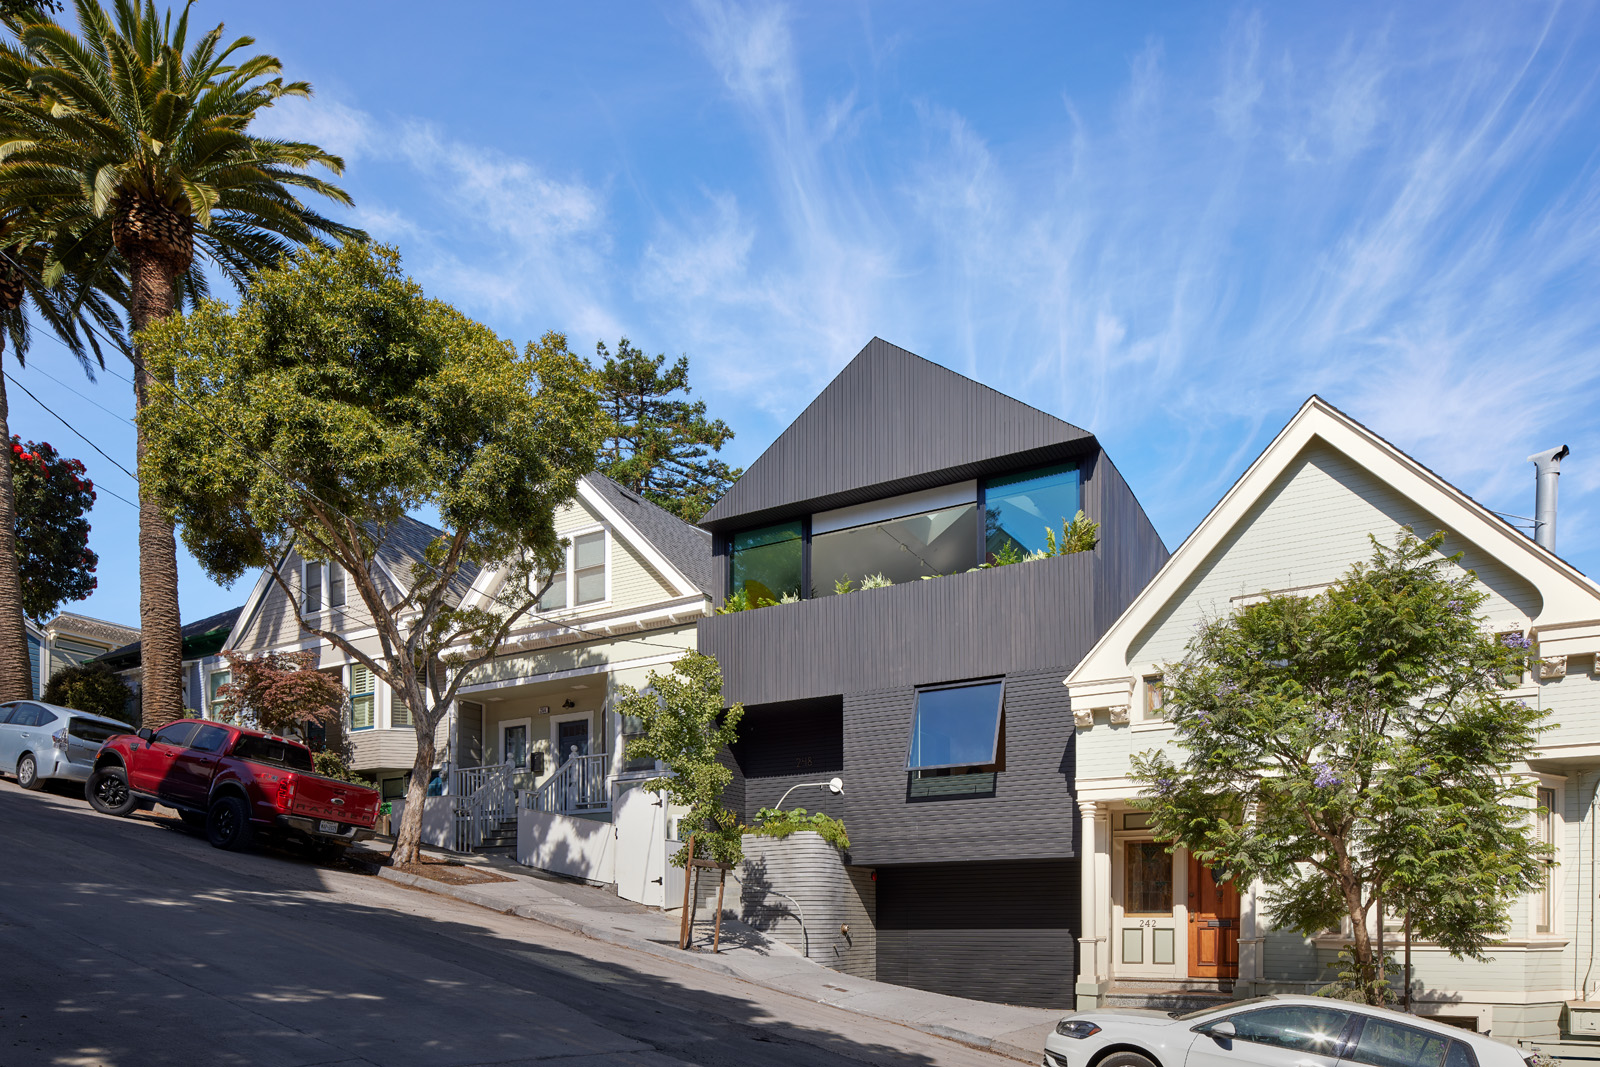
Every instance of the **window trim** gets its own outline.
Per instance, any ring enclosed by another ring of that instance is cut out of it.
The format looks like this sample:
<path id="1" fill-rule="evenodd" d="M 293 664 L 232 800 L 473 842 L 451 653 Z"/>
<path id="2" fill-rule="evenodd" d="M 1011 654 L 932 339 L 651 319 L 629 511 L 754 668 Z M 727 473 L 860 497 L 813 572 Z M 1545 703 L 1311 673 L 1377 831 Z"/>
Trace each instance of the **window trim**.
<path id="1" fill-rule="evenodd" d="M 907 752 L 904 769 L 909 775 L 924 771 L 971 767 L 997 767 L 1003 757 L 999 747 L 1003 726 L 1006 690 L 1006 679 L 1004 675 L 916 687 L 907 738 Z M 984 687 L 982 686 L 999 685 L 998 712 L 996 716 L 991 759 L 987 763 L 975 764 L 967 762 L 933 765 L 911 765 L 911 754 L 915 743 L 921 695 L 926 692 Z"/>
<path id="2" fill-rule="evenodd" d="M 231 684 L 231 668 L 225 667 L 211 670 L 207 675 L 207 685 L 205 695 L 205 716 L 209 719 L 216 719 L 215 706 L 217 699 L 217 691 L 222 684 Z M 219 675 L 228 676 L 224 682 L 218 684 L 216 680 Z"/>
<path id="3" fill-rule="evenodd" d="M 371 722 L 365 726 L 355 726 L 355 701 L 358 695 L 365 696 L 367 691 L 357 694 L 353 688 L 354 674 L 357 669 L 366 669 L 364 664 L 353 660 L 344 665 L 343 679 L 348 700 L 350 704 L 349 725 L 350 732 L 363 732 L 377 728 L 378 720 L 378 694 L 379 680 L 375 673 L 371 672 L 373 688 L 371 692 L 372 702 Z"/>
<path id="4" fill-rule="evenodd" d="M 513 765 L 513 774 L 530 772 L 534 763 L 532 759 L 535 748 L 535 738 L 532 728 L 532 716 L 525 716 L 517 718 L 499 720 L 496 729 L 496 756 L 500 765 L 504 765 L 508 759 L 505 742 L 506 729 L 521 726 L 526 729 L 527 745 L 527 763 L 523 765 Z"/>
<path id="5" fill-rule="evenodd" d="M 1541 793 L 1550 793 L 1552 804 L 1549 824 L 1550 842 L 1554 850 L 1546 863 L 1547 888 L 1528 895 L 1527 936 L 1529 940 L 1549 941 L 1565 939 L 1563 917 L 1563 885 L 1564 841 L 1566 825 L 1564 816 L 1565 780 L 1557 776 L 1534 773 L 1533 813 L 1536 821 Z M 1549 902 L 1549 928 L 1541 930 L 1539 923 L 1542 899 L 1547 894 Z"/>
<path id="6" fill-rule="evenodd" d="M 348 601 L 348 575 L 336 561 L 314 561 L 301 557 L 299 561 L 299 614 L 303 617 L 325 616 L 337 612 L 343 615 Z M 306 606 L 306 596 L 308 588 L 308 575 L 312 568 L 319 568 L 319 607 L 311 609 Z M 338 604 L 332 604 L 332 584 L 329 580 L 330 574 L 336 568 L 341 576 L 341 598 Z"/>

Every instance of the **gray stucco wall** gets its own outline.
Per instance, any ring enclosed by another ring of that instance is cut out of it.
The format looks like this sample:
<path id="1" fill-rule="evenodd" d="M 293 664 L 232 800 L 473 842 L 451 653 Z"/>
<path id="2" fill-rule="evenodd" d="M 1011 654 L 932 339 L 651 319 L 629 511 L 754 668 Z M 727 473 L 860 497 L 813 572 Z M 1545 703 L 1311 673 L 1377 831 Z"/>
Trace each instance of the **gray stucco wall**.
<path id="1" fill-rule="evenodd" d="M 803 831 L 781 839 L 752 835 L 743 837 L 744 861 L 739 871 L 739 916 L 747 923 L 830 968 L 865 978 L 876 978 L 875 884 L 870 871 L 845 866 L 840 852 L 814 832 Z"/>

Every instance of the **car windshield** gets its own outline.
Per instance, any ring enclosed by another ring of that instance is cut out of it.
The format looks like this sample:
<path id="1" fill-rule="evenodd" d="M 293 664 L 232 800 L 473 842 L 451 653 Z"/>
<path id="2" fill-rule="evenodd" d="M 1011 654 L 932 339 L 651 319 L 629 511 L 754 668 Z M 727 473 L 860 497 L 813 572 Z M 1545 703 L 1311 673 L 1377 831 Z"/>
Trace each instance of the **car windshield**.
<path id="1" fill-rule="evenodd" d="M 110 723 L 77 717 L 73 717 L 70 721 L 68 728 L 69 735 L 80 740 L 97 744 L 103 743 L 112 737 L 130 732 L 132 728 L 124 724 Z"/>
<path id="2" fill-rule="evenodd" d="M 232 754 L 237 758 L 270 764 L 298 771 L 313 772 L 313 764 L 309 751 L 301 746 L 275 738 L 249 736 L 241 736 Z"/>
<path id="3" fill-rule="evenodd" d="M 1240 1000 L 1228 1003 L 1225 1007 L 1209 1007 L 1185 1013 L 1167 1013 L 1173 1018 L 1180 1021 L 1186 1021 L 1224 1012 L 1232 1013 L 1247 1006 L 1269 1002 L 1277 998 L 1269 995 Z"/>

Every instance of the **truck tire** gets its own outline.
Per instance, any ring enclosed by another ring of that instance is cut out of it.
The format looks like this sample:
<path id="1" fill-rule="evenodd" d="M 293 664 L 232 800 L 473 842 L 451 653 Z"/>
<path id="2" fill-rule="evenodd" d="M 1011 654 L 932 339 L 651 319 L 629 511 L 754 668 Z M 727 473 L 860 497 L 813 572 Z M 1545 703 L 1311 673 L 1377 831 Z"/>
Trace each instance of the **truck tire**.
<path id="1" fill-rule="evenodd" d="M 26 753 L 19 759 L 16 770 L 18 783 L 23 789 L 36 791 L 42 789 L 44 784 L 43 779 L 39 776 L 36 758 L 32 753 Z"/>
<path id="2" fill-rule="evenodd" d="M 113 765 L 99 768 L 92 773 L 85 786 L 85 795 L 91 807 L 99 813 L 114 816 L 129 816 L 138 806 L 138 802 L 128 785 L 125 768 Z"/>
<path id="3" fill-rule="evenodd" d="M 250 846 L 253 837 L 248 805 L 241 797 L 226 795 L 214 801 L 208 812 L 205 826 L 207 838 L 212 846 L 220 849 L 236 851 L 246 849 Z"/>

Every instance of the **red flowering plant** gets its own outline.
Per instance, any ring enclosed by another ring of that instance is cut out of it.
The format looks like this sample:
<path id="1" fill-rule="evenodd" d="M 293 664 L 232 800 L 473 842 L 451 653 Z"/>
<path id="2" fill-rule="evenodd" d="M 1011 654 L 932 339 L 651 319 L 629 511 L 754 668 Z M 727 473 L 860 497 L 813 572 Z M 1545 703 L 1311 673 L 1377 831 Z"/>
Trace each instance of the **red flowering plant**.
<path id="1" fill-rule="evenodd" d="M 15 532 L 24 611 L 31 618 L 42 619 L 54 613 L 62 603 L 85 599 L 95 591 L 98 557 L 88 546 L 90 526 L 86 516 L 97 496 L 81 461 L 60 456 L 48 442 L 25 442 L 13 434 L 11 441 L 11 463 L 16 514 Z"/>

